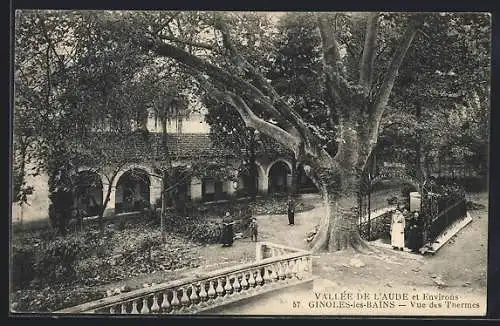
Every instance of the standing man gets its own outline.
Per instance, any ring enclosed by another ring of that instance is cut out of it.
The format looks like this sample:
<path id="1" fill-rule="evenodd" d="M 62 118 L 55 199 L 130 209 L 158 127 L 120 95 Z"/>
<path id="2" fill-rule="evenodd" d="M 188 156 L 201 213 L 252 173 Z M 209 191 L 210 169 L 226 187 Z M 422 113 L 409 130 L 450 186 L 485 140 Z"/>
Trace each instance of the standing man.
<path id="1" fill-rule="evenodd" d="M 257 242 L 258 234 L 258 225 L 257 221 L 255 217 L 253 217 L 251 218 L 250 227 L 249 225 L 250 230 L 251 240 Z"/>
<path id="2" fill-rule="evenodd" d="M 287 210 L 289 225 L 294 225 L 294 219 L 295 209 L 297 205 L 292 197 L 289 197 L 287 204 Z"/>

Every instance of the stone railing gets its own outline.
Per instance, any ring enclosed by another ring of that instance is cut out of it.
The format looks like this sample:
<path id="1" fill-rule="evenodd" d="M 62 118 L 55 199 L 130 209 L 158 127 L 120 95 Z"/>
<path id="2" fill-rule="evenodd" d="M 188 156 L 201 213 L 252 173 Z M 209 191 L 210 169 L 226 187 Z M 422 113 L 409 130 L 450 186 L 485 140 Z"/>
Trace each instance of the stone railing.
<path id="1" fill-rule="evenodd" d="M 312 279 L 312 258 L 310 252 L 268 243 L 257 243 L 257 258 L 255 262 L 248 263 L 222 269 L 195 276 L 140 289 L 61 310 L 55 313 L 77 314 L 82 313 L 111 314 L 195 314 L 238 301 L 263 293 Z"/>

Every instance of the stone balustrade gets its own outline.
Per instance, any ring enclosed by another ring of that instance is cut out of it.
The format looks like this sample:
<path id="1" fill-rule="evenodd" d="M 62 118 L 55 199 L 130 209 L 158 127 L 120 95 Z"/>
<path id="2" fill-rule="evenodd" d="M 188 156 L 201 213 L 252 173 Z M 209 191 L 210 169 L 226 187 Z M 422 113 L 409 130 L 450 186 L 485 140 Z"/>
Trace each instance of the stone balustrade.
<path id="1" fill-rule="evenodd" d="M 310 252 L 268 243 L 257 243 L 257 260 L 253 262 L 230 267 L 195 276 L 140 289 L 61 310 L 55 313 L 68 313 L 72 314 L 83 313 L 112 314 L 193 314 L 202 312 L 279 288 L 312 279 L 312 258 Z"/>

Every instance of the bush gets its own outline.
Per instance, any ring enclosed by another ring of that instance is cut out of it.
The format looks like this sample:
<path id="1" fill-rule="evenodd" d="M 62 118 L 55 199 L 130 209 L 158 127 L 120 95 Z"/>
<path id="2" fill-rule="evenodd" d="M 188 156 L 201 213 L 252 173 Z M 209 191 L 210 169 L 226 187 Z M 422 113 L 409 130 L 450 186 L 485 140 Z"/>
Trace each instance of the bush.
<path id="1" fill-rule="evenodd" d="M 38 280 L 57 281 L 62 281 L 70 279 L 76 275 L 75 268 L 75 264 L 77 260 L 83 258 L 90 253 L 96 243 L 85 241 L 85 237 L 79 236 L 71 236 L 73 237 L 62 238 L 58 238 L 47 244 L 40 252 L 35 265 L 36 276 Z"/>
<path id="2" fill-rule="evenodd" d="M 455 178 L 447 177 L 440 177 L 436 178 L 436 182 L 441 185 L 450 184 L 455 184 L 459 185 L 464 188 L 468 192 L 480 192 L 488 190 L 488 180 L 487 176 L 468 176 L 464 177 Z"/>
<path id="3" fill-rule="evenodd" d="M 362 238 L 368 241 L 379 239 L 390 239 L 391 220 L 392 216 L 392 212 L 388 212 L 377 218 L 370 221 L 370 229 L 368 229 L 368 223 L 364 223 L 360 225 L 360 234 Z"/>
<path id="4" fill-rule="evenodd" d="M 401 196 L 402 194 L 403 198 L 407 198 L 408 197 L 410 192 L 413 192 L 418 190 L 412 185 L 407 184 L 403 184 L 401 187 Z"/>
<path id="5" fill-rule="evenodd" d="M 167 216 L 165 220 L 165 228 L 166 230 L 183 236 L 195 242 L 203 244 L 209 244 L 218 243 L 220 239 L 221 231 L 219 224 L 205 219 L 201 217 L 189 217 Z"/>
<path id="6" fill-rule="evenodd" d="M 29 285 L 29 284 L 35 277 L 35 252 L 33 246 L 29 245 L 23 245 L 19 246 L 13 246 L 12 261 L 12 286 L 16 289 L 23 288 Z"/>
<path id="7" fill-rule="evenodd" d="M 160 236 L 155 236 L 147 235 L 139 241 L 137 248 L 137 250 L 143 254 L 144 258 L 146 258 L 150 263 L 151 261 L 151 250 L 155 247 L 159 246 L 162 244 L 162 240 Z"/>

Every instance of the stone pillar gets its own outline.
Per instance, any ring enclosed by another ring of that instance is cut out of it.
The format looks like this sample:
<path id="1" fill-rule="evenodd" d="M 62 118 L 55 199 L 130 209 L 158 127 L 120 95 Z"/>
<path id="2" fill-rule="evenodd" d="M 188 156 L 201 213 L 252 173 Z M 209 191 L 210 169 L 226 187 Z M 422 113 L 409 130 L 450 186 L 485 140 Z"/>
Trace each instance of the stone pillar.
<path id="1" fill-rule="evenodd" d="M 106 207 L 104 212 L 104 216 L 110 216 L 115 214 L 116 193 L 116 186 L 111 186 L 111 190 L 109 200 Z M 106 188 L 105 190 L 103 186 L 103 202 L 104 201 L 106 197 L 107 190 Z"/>
<path id="2" fill-rule="evenodd" d="M 410 212 L 416 211 L 420 211 L 421 203 L 421 195 L 417 192 L 410 192 L 409 195 L 409 208 Z"/>
<path id="3" fill-rule="evenodd" d="M 161 190 L 162 192 L 161 185 L 162 185 L 161 178 L 155 176 L 151 176 L 150 179 L 150 205 L 153 206 L 156 204 L 157 200 L 161 199 Z"/>
<path id="4" fill-rule="evenodd" d="M 236 190 L 233 185 L 233 181 L 227 180 L 229 181 L 224 181 L 223 186 L 223 191 L 227 193 L 230 197 L 231 196 L 235 193 Z"/>
<path id="5" fill-rule="evenodd" d="M 268 176 L 264 174 L 259 174 L 258 178 L 258 189 L 259 193 L 264 194 L 264 195 L 268 193 Z"/>
<path id="6" fill-rule="evenodd" d="M 201 180 L 195 177 L 194 176 L 191 180 L 191 199 L 194 200 L 200 200 L 202 197 L 202 184 Z"/>
<path id="7" fill-rule="evenodd" d="M 260 243 L 257 243 L 256 246 L 256 261 L 259 261 L 263 259 L 263 253 L 264 245 Z"/>
<path id="8" fill-rule="evenodd" d="M 286 177 L 286 183 L 288 192 L 290 192 L 293 188 L 294 187 L 293 182 L 293 172 L 289 171 L 291 172 L 287 172 Z"/>

